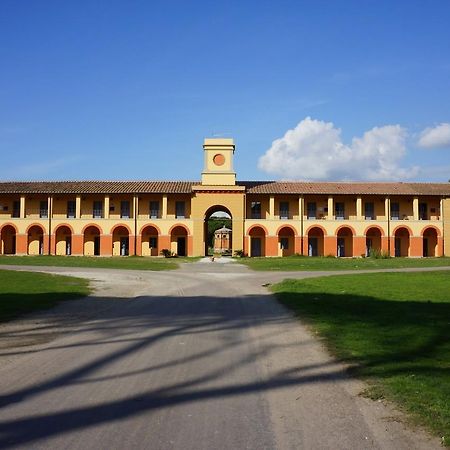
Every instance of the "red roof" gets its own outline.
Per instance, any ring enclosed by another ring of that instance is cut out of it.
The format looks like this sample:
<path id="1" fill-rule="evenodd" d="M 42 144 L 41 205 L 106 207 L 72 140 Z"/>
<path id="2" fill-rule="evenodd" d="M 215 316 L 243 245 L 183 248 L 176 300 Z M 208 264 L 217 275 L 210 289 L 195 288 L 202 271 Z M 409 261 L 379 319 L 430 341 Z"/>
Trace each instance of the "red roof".
<path id="1" fill-rule="evenodd" d="M 450 183 L 420 183 L 398 182 L 291 182 L 266 181 L 243 181 L 236 184 L 245 186 L 247 194 L 291 194 L 300 195 L 304 194 L 359 195 L 427 195 L 450 196 Z M 51 182 L 0 182 L 0 193 L 5 194 L 144 194 L 148 193 L 165 194 L 191 194 L 193 185 L 200 185 L 200 182 L 184 181 L 55 181 Z"/>

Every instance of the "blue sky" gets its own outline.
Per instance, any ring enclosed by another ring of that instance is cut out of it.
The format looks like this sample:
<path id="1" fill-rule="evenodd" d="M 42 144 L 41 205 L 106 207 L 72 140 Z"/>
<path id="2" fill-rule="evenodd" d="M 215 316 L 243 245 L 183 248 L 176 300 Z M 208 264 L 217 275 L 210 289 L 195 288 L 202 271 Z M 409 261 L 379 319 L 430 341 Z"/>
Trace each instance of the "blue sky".
<path id="1" fill-rule="evenodd" d="M 124 179 L 199 179 L 203 163 L 202 138 L 217 135 L 234 138 L 237 146 L 235 164 L 239 179 L 402 180 L 447 181 L 450 177 L 450 1 L 225 1 L 221 2 L 181 1 L 30 1 L 2 0 L 0 7 L 0 130 L 1 180 Z"/>

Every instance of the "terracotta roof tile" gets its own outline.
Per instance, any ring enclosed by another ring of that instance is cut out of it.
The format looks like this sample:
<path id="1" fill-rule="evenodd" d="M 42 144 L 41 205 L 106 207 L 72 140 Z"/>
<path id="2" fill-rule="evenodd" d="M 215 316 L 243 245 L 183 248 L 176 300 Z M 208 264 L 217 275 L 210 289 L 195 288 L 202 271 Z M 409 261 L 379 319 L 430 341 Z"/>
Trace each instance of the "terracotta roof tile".
<path id="1" fill-rule="evenodd" d="M 339 194 L 356 195 L 429 195 L 450 196 L 450 183 L 437 183 L 367 182 L 288 182 L 266 181 L 242 181 L 237 184 L 245 187 L 248 194 L 314 194 L 335 195 Z M 0 182 L 0 193 L 17 194 L 139 194 L 149 193 L 170 194 L 192 194 L 192 186 L 201 184 L 200 182 L 186 181 L 55 181 L 51 182 Z"/>

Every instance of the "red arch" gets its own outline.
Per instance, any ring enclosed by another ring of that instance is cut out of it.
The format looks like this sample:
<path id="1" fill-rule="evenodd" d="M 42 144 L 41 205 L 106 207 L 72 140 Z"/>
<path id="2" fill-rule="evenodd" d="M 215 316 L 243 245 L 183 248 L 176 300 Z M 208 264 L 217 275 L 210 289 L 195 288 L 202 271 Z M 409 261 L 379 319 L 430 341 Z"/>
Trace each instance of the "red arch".
<path id="1" fill-rule="evenodd" d="M 395 234 L 399 229 L 404 228 L 408 231 L 410 237 L 413 236 L 413 233 L 411 229 L 406 225 L 400 224 L 402 225 L 398 225 L 392 232 L 393 236 L 395 236 Z"/>
<path id="2" fill-rule="evenodd" d="M 190 231 L 187 226 L 186 226 L 182 224 L 176 224 L 172 226 L 169 231 L 169 235 L 172 235 L 173 230 L 177 227 L 181 227 L 184 228 L 188 236 L 190 235 Z"/>
<path id="3" fill-rule="evenodd" d="M 8 223 L 3 224 L 0 228 L 0 234 L 1 232 L 2 231 L 4 227 L 9 226 L 13 227 L 15 231 L 16 234 L 18 234 L 18 229 L 16 225 L 12 223 L 6 222 Z"/>
<path id="4" fill-rule="evenodd" d="M 282 230 L 284 228 L 288 228 L 292 230 L 294 234 L 294 236 L 298 236 L 297 230 L 292 226 L 290 225 L 281 225 L 278 229 L 276 233 L 277 237 L 279 234 L 280 230 Z"/>
<path id="5" fill-rule="evenodd" d="M 55 227 L 53 232 L 56 236 L 56 232 L 58 231 L 58 229 L 64 226 L 70 229 L 72 235 L 73 233 L 74 235 L 74 231 L 71 225 L 64 223 L 62 224 L 60 224 Z"/>
<path id="6" fill-rule="evenodd" d="M 322 230 L 324 236 L 328 235 L 327 234 L 326 229 L 321 225 L 311 225 L 306 231 L 305 236 L 308 236 L 309 232 L 314 228 L 320 228 L 318 229 Z"/>
<path id="7" fill-rule="evenodd" d="M 100 235 L 104 234 L 103 233 L 102 229 L 99 225 L 92 223 L 91 224 L 87 224 L 82 230 L 81 234 L 84 235 L 87 228 L 92 227 L 96 227 L 99 232 Z"/>
<path id="8" fill-rule="evenodd" d="M 251 230 L 255 228 L 260 228 L 264 230 L 266 236 L 268 235 L 268 231 L 265 226 L 257 224 L 253 224 L 247 231 L 247 235 L 250 235 Z"/>
<path id="9" fill-rule="evenodd" d="M 131 229 L 127 226 L 129 225 L 123 224 L 117 224 L 113 226 L 110 231 L 111 236 L 117 228 L 122 227 L 126 228 L 128 231 L 129 235 L 131 235 L 132 234 Z"/>
<path id="10" fill-rule="evenodd" d="M 161 235 L 161 231 L 160 231 L 159 227 L 153 224 L 145 224 L 147 225 L 143 225 L 140 230 L 139 235 L 142 235 L 144 229 L 148 227 L 152 227 L 156 229 L 158 233 L 158 235 Z"/>
<path id="11" fill-rule="evenodd" d="M 28 235 L 29 231 L 32 227 L 37 226 L 43 230 L 43 234 L 45 234 L 46 230 L 44 226 L 38 223 L 33 223 L 28 226 L 26 230 L 26 234 Z"/>
<path id="12" fill-rule="evenodd" d="M 335 230 L 335 236 L 337 236 L 340 230 L 344 228 L 347 228 L 351 230 L 352 234 L 352 236 L 356 236 L 356 232 L 354 228 L 353 227 L 349 225 L 344 224 L 340 226 Z"/>
<path id="13" fill-rule="evenodd" d="M 367 232 L 371 229 L 374 228 L 379 230 L 381 234 L 381 237 L 384 237 L 385 235 L 384 231 L 382 227 L 377 225 L 371 225 L 367 227 L 364 232 L 364 236 L 367 236 Z"/>
<path id="14" fill-rule="evenodd" d="M 435 226 L 431 225 L 428 225 L 423 228 L 420 235 L 423 237 L 426 230 L 431 229 L 435 230 L 438 237 L 441 237 L 441 233 L 439 229 Z"/>

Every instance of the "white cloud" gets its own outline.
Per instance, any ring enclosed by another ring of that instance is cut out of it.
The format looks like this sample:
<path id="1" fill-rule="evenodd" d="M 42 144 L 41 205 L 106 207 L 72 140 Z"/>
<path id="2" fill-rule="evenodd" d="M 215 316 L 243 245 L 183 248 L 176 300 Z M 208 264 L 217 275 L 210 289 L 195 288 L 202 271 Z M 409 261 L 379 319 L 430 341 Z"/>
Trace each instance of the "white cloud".
<path id="1" fill-rule="evenodd" d="M 442 123 L 434 127 L 430 127 L 423 130 L 418 141 L 418 145 L 423 148 L 437 148 L 450 147 L 450 123 Z"/>
<path id="2" fill-rule="evenodd" d="M 323 180 L 395 180 L 413 178 L 418 172 L 418 167 L 408 168 L 400 167 L 400 162 L 406 152 L 405 144 L 406 130 L 398 125 L 391 125 L 373 128 L 362 136 L 353 138 L 351 145 L 344 144 L 341 139 L 341 130 L 335 127 L 333 123 L 315 120 L 308 117 L 303 120 L 292 130 L 288 130 L 282 138 L 273 141 L 271 148 L 259 159 L 258 167 L 265 172 L 281 176 L 286 179 Z"/>

